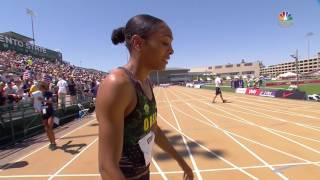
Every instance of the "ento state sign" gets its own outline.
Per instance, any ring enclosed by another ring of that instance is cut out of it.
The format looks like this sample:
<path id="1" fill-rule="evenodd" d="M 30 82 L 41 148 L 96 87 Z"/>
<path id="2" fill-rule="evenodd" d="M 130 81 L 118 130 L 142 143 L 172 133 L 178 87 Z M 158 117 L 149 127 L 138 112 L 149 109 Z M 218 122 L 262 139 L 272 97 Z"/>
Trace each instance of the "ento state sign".
<path id="1" fill-rule="evenodd" d="M 30 55 L 41 58 L 45 58 L 54 61 L 58 60 L 61 61 L 62 59 L 62 54 L 59 52 L 44 48 L 44 47 L 39 46 L 29 43 L 32 39 L 14 32 L 8 32 L 4 33 L 0 33 L 0 50 L 4 51 L 9 50 L 13 50 L 19 53 Z"/>

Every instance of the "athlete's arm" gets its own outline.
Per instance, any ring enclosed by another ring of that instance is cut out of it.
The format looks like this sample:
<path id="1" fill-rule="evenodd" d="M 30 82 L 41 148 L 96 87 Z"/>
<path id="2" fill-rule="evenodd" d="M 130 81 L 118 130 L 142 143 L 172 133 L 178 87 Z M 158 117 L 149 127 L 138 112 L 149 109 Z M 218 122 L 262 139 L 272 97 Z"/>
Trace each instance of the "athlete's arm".
<path id="1" fill-rule="evenodd" d="M 164 133 L 160 127 L 156 125 L 155 130 L 155 143 L 163 150 L 169 154 L 176 160 L 179 165 L 184 171 L 184 179 L 193 179 L 193 174 L 192 170 L 185 161 L 177 152 L 170 143 Z"/>
<path id="2" fill-rule="evenodd" d="M 128 88 L 130 91 L 130 82 L 124 78 L 118 71 L 107 76 L 102 82 L 99 88 L 96 100 L 96 113 L 97 119 L 99 123 L 99 151 L 98 155 L 99 163 L 99 169 L 102 179 L 107 180 L 125 180 L 125 178 L 121 171 L 119 167 L 119 161 L 121 157 L 122 148 L 123 144 L 123 132 L 125 111 L 129 104 L 130 100 L 130 93 L 128 93 Z"/>

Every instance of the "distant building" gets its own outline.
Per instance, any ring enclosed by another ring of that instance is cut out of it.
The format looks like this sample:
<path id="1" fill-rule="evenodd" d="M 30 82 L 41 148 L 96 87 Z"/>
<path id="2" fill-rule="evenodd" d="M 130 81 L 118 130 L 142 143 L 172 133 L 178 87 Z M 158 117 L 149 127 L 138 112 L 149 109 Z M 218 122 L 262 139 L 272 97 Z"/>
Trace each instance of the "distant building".
<path id="1" fill-rule="evenodd" d="M 262 65 L 262 63 L 258 61 L 254 62 L 245 62 L 243 59 L 242 62 L 237 64 L 233 64 L 217 65 L 213 66 L 199 67 L 191 68 L 190 72 L 194 72 L 211 73 L 216 75 L 220 75 L 222 77 L 228 77 L 226 76 L 232 77 L 237 75 L 238 76 L 244 75 L 249 76 L 253 76 L 258 77 L 260 74 L 260 68 Z"/>
<path id="2" fill-rule="evenodd" d="M 289 62 L 273 65 L 267 66 L 269 67 L 262 68 L 260 74 L 264 76 L 268 76 L 275 77 L 279 75 L 284 73 L 289 72 L 297 73 L 296 64 L 296 62 L 294 61 L 289 61 Z M 311 73 L 312 72 L 319 70 L 320 64 L 320 53 L 318 53 L 318 57 L 308 59 L 300 60 L 298 62 L 298 73 L 302 75 Z"/>
<path id="3" fill-rule="evenodd" d="M 165 70 L 161 71 L 155 71 L 150 74 L 150 78 L 151 80 L 154 84 L 158 84 L 174 82 L 181 82 L 190 81 L 191 79 L 192 78 L 188 76 L 188 73 L 190 69 L 182 68 L 166 68 Z"/>

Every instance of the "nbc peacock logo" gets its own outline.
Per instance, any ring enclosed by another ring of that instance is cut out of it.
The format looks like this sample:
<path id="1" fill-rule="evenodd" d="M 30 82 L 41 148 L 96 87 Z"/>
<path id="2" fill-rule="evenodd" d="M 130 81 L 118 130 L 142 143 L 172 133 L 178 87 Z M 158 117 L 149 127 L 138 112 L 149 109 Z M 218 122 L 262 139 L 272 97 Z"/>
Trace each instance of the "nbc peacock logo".
<path id="1" fill-rule="evenodd" d="M 292 15 L 288 12 L 287 11 L 283 11 L 279 14 L 278 18 L 280 23 L 280 25 L 287 27 L 292 25 L 293 23 L 293 19 Z"/>

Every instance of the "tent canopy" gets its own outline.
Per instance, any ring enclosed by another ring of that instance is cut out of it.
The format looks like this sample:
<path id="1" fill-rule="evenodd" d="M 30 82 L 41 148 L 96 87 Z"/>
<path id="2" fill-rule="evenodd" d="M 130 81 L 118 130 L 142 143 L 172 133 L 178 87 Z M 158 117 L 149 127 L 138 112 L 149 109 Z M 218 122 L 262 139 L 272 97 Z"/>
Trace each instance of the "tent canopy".
<path id="1" fill-rule="evenodd" d="M 278 75 L 278 77 L 286 77 L 284 78 L 289 77 L 294 77 L 298 75 L 296 74 L 297 73 L 288 72 Z"/>

